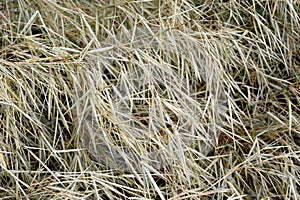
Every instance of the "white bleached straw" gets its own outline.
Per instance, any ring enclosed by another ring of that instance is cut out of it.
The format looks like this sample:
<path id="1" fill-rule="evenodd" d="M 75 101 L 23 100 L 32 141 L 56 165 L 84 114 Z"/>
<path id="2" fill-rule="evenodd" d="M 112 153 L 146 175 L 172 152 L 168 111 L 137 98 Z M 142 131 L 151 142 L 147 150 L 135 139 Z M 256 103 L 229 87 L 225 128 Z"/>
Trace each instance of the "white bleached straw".
<path id="1" fill-rule="evenodd" d="M 188 34 L 177 30 L 159 31 L 150 31 L 146 29 L 136 29 L 128 31 L 123 31 L 119 35 L 109 37 L 103 44 L 106 51 L 89 55 L 84 73 L 85 77 L 78 78 L 85 79 L 84 84 L 76 92 L 78 132 L 86 148 L 98 162 L 111 169 L 118 169 L 128 172 L 142 172 L 143 167 L 142 163 L 146 163 L 154 169 L 159 170 L 175 162 L 187 167 L 187 153 L 190 148 L 196 149 L 204 155 L 208 154 L 217 141 L 218 135 L 218 127 L 222 125 L 222 121 L 227 110 L 226 98 L 223 90 L 221 78 L 221 71 L 211 58 L 198 40 Z"/>

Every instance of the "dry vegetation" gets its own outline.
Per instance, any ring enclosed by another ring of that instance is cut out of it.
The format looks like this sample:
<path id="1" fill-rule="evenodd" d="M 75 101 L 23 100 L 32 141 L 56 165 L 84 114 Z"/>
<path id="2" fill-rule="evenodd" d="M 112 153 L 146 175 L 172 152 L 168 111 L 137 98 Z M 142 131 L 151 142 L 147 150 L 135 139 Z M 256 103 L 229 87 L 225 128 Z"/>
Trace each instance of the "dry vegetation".
<path id="1" fill-rule="evenodd" d="M 36 0 L 0 0 L 0 199 L 243 199 L 300 199 L 300 43 L 300 3 L 295 0 L 249 0 L 245 1 L 159 0 L 138 1 L 128 0 L 68 0 L 64 1 Z"/>

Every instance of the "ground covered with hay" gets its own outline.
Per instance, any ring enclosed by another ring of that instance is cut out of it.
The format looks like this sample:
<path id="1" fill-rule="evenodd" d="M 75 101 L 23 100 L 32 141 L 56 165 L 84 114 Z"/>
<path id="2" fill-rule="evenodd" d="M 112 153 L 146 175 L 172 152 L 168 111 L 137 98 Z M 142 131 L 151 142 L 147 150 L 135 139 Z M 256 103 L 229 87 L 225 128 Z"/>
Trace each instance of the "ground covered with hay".
<path id="1" fill-rule="evenodd" d="M 299 2 L 291 0 L 248 1 L 220 0 L 205 1 L 199 0 L 151 0 L 147 1 L 117 0 L 76 0 L 59 1 L 37 0 L 0 0 L 0 199 L 243 199 L 300 199 L 300 39 Z"/>

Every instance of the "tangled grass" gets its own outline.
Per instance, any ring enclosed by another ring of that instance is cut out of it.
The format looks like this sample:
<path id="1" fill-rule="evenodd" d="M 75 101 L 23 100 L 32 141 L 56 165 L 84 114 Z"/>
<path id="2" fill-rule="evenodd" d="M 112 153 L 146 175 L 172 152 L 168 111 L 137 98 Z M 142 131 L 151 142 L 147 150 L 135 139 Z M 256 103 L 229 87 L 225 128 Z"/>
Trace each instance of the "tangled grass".
<path id="1" fill-rule="evenodd" d="M 300 199 L 300 108 L 300 26 L 299 21 L 300 5 L 298 1 L 287 0 L 249 1 L 156 0 L 142 1 L 73 0 L 61 1 L 33 0 L 1 0 L 0 5 L 0 48 L 0 199 Z"/>

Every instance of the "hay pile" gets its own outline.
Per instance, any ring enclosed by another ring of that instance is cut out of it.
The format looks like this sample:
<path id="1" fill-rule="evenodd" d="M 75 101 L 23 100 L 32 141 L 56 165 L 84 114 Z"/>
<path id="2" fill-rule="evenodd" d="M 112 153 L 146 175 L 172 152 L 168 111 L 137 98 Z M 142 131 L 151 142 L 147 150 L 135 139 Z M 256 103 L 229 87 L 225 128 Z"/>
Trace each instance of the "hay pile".
<path id="1" fill-rule="evenodd" d="M 10 1 L 0 1 L 0 171 L 0 198 L 5 199 L 221 199 L 245 199 L 280 198 L 300 199 L 299 186 L 300 104 L 300 65 L 299 18 L 300 6 L 297 1 L 184 1 L 119 1 L 89 0 L 67 1 L 27 0 Z"/>

